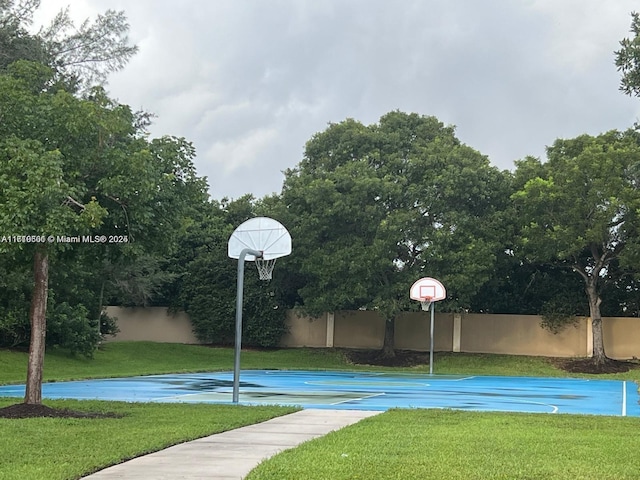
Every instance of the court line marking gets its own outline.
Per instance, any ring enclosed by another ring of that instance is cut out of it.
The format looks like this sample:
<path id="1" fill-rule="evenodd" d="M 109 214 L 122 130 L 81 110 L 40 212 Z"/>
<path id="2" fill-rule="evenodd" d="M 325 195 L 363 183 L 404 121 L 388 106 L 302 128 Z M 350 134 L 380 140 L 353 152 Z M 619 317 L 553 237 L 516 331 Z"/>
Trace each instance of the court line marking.
<path id="1" fill-rule="evenodd" d="M 365 396 L 357 398 L 347 399 L 337 402 L 332 403 L 329 405 L 338 405 L 350 402 L 356 402 L 375 397 L 382 396 L 386 394 L 385 392 L 380 392 L 382 393 L 378 393 Z"/>
<path id="2" fill-rule="evenodd" d="M 525 401 L 521 403 L 528 404 L 540 405 L 544 406 L 549 407 L 552 409 L 551 414 L 553 414 L 558 413 L 559 409 L 559 407 L 555 405 L 541 402 Z"/>
<path id="3" fill-rule="evenodd" d="M 626 386 L 626 381 L 623 381 L 623 388 L 622 407 L 622 415 L 623 417 L 626 416 L 626 405 L 627 401 Z"/>
<path id="4" fill-rule="evenodd" d="M 428 383 L 417 383 L 395 382 L 382 383 L 363 380 L 346 380 L 342 381 L 328 380 L 318 380 L 314 381 L 304 381 L 303 384 L 308 385 L 321 386 L 325 385 L 342 386 L 352 386 L 356 387 L 365 386 L 375 386 L 383 388 L 386 387 L 409 387 L 410 389 L 416 387 L 429 387 L 432 385 Z"/>
<path id="5" fill-rule="evenodd" d="M 470 377 L 465 377 L 457 379 L 452 379 L 454 380 L 448 379 L 448 380 L 457 382 L 458 381 L 471 380 L 476 378 L 476 376 L 468 376 Z M 444 380 L 443 378 L 442 380 Z"/>

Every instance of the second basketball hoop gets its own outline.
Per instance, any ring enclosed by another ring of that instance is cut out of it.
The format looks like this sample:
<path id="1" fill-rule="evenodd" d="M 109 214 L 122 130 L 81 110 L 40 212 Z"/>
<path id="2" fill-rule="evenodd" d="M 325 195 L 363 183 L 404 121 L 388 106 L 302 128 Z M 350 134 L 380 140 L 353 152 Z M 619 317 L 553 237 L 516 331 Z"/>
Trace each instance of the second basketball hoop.
<path id="1" fill-rule="evenodd" d="M 421 302 L 423 310 L 428 310 L 431 304 L 436 301 L 442 300 L 446 298 L 446 288 L 437 280 L 430 277 L 425 277 L 415 281 L 410 290 L 410 298 Z"/>
<path id="2" fill-rule="evenodd" d="M 434 329 L 434 302 L 441 300 L 446 299 L 446 288 L 437 280 L 430 277 L 425 277 L 415 281 L 410 290 L 410 298 L 420 302 L 423 311 L 430 311 L 430 350 L 429 373 L 433 375 Z"/>

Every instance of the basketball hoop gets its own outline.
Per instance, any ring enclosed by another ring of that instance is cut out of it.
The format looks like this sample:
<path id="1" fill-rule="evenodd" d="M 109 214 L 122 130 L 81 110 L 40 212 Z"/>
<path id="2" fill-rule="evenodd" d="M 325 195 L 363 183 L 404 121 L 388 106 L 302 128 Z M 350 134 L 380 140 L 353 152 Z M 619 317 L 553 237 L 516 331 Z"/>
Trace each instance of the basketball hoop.
<path id="1" fill-rule="evenodd" d="M 241 252 L 245 251 L 244 261 L 255 261 L 260 280 L 271 280 L 277 258 L 291 254 L 291 237 L 286 228 L 276 220 L 265 217 L 256 217 L 248 220 L 235 229 L 229 240 L 228 247 L 228 257 L 240 259 Z"/>
<path id="2" fill-rule="evenodd" d="M 429 296 L 428 297 L 424 297 L 420 299 L 420 301 L 422 308 L 423 311 L 428 311 L 432 302 L 433 298 L 434 297 Z"/>
<path id="3" fill-rule="evenodd" d="M 260 280 L 270 280 L 277 258 L 291 254 L 291 236 L 285 227 L 276 220 L 266 217 L 255 217 L 244 222 L 233 231 L 228 243 L 228 257 L 238 259 L 235 332 L 234 365 L 232 400 L 236 405 L 239 401 L 240 373 L 240 360 L 242 329 L 243 296 L 244 282 L 244 267 L 245 261 L 255 261 L 259 275 Z"/>
<path id="4" fill-rule="evenodd" d="M 434 329 L 434 321 L 435 302 L 446 299 L 446 288 L 437 280 L 430 277 L 425 277 L 418 280 L 410 287 L 410 299 L 420 302 L 423 311 L 430 311 L 430 339 L 429 374 L 433 374 Z"/>
<path id="5" fill-rule="evenodd" d="M 260 258 L 256 258 L 255 262 L 258 272 L 260 280 L 272 280 L 272 274 L 277 258 L 268 259 Z"/>

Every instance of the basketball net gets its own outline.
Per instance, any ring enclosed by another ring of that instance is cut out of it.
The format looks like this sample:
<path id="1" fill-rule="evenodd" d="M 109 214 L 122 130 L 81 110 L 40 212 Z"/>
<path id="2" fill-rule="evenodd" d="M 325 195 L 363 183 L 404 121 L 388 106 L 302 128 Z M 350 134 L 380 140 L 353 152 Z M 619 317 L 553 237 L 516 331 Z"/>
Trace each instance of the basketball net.
<path id="1" fill-rule="evenodd" d="M 277 259 L 275 258 L 266 260 L 263 258 L 256 258 L 255 262 L 259 275 L 260 280 L 272 280 L 272 273 Z"/>
<path id="2" fill-rule="evenodd" d="M 425 297 L 420 300 L 422 306 L 422 310 L 424 311 L 428 311 L 432 302 L 432 297 Z"/>

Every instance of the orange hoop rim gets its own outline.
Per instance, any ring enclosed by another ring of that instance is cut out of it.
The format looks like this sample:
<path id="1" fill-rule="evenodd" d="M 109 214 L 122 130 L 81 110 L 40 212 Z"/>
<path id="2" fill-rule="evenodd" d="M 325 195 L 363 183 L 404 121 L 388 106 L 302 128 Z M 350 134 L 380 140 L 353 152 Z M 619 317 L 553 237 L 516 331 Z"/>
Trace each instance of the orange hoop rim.
<path id="1" fill-rule="evenodd" d="M 434 297 L 430 296 L 425 296 L 427 297 L 422 297 L 420 298 L 420 302 L 422 306 L 422 310 L 427 311 L 429 308 L 432 302 Z"/>

